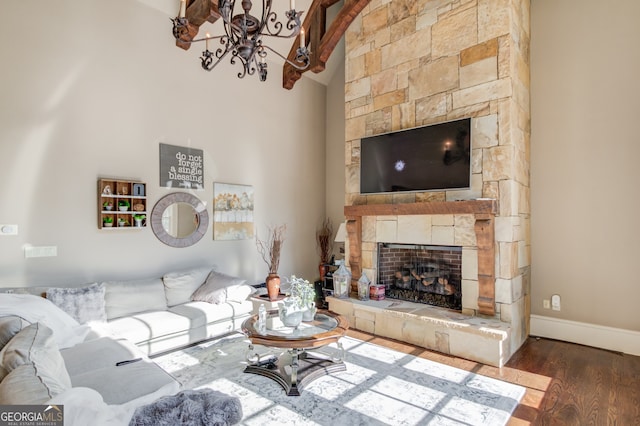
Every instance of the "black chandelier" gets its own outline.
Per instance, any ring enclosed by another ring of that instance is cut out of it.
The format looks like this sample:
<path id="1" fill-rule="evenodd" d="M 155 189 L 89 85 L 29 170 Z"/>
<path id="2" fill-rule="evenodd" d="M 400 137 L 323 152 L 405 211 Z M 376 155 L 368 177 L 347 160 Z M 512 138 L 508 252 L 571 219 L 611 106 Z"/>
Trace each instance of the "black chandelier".
<path id="1" fill-rule="evenodd" d="M 287 19 L 286 25 L 279 21 L 276 13 L 272 11 L 272 0 L 262 0 L 262 15 L 260 20 L 250 14 L 253 3 L 249 0 L 241 0 L 241 6 L 244 12 L 233 15 L 236 0 L 219 0 L 218 11 L 222 19 L 225 34 L 214 36 L 207 35 L 202 38 L 192 40 L 189 42 L 200 42 L 205 41 L 206 47 L 200 58 L 202 67 L 209 72 L 218 65 L 224 57 L 231 53 L 230 63 L 234 65 L 238 59 L 242 65 L 242 71 L 237 74 L 238 78 L 244 78 L 246 74 L 253 75 L 257 70 L 260 81 L 265 81 L 267 77 L 267 64 L 265 59 L 267 55 L 267 50 L 271 51 L 298 70 L 305 70 L 309 65 L 310 61 L 309 56 L 310 52 L 305 43 L 305 33 L 300 20 L 303 11 L 295 11 L 295 0 L 290 0 L 290 10 L 284 12 Z M 293 62 L 262 42 L 262 37 L 292 38 L 300 35 L 300 43 Z M 181 0 L 179 15 L 173 20 L 173 34 L 176 39 L 184 42 L 188 33 L 188 21 L 186 17 L 186 0 Z M 218 48 L 213 52 L 209 50 L 210 40 L 218 40 L 222 46 Z"/>

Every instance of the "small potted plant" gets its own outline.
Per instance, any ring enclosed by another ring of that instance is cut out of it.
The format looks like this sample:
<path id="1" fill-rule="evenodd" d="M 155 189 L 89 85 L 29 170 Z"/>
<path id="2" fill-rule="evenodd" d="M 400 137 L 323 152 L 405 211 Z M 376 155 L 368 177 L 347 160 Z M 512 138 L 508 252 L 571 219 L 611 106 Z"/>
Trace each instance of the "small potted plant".
<path id="1" fill-rule="evenodd" d="M 111 211 L 113 208 L 113 202 L 111 201 L 105 201 L 103 204 L 103 209 L 107 211 Z"/>
<path id="2" fill-rule="evenodd" d="M 146 215 L 144 214 L 135 214 L 133 215 L 135 226 L 137 227 L 141 227 L 143 226 L 143 222 L 146 217 Z"/>
<path id="3" fill-rule="evenodd" d="M 123 218 L 118 218 L 118 226 L 121 227 L 128 226 L 129 224 L 127 220 Z"/>
<path id="4" fill-rule="evenodd" d="M 303 310 L 303 321 L 312 321 L 314 318 L 317 310 L 315 304 L 315 290 L 313 285 L 307 280 L 292 275 L 288 282 L 290 286 L 289 290 L 291 297 L 297 301 L 299 308 Z"/>
<path id="5" fill-rule="evenodd" d="M 119 200 L 118 202 L 118 206 L 120 211 L 128 211 L 130 207 L 130 202 L 127 200 Z"/>
<path id="6" fill-rule="evenodd" d="M 103 226 L 106 227 L 112 227 L 113 225 L 113 217 L 108 216 L 103 218 Z"/>

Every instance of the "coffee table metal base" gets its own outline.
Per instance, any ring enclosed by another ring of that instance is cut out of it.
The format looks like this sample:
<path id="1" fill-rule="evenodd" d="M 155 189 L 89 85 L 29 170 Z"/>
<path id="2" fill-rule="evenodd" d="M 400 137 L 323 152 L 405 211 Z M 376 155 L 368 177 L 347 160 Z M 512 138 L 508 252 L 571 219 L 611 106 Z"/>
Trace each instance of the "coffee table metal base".
<path id="1" fill-rule="evenodd" d="M 258 374 L 269 378 L 280 384 L 286 392 L 288 396 L 300 396 L 301 392 L 305 386 L 318 378 L 329 374 L 346 370 L 346 366 L 342 360 L 334 360 L 323 358 L 314 357 L 314 353 L 301 349 L 294 349 L 286 350 L 278 359 L 271 362 L 264 362 L 248 365 L 243 372 L 247 373 Z"/>

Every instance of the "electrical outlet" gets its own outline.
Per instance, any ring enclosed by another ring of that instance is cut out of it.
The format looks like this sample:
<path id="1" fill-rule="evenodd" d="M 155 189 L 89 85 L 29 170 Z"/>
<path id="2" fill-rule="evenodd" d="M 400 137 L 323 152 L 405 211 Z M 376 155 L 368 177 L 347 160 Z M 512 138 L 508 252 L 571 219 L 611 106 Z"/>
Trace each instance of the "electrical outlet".
<path id="1" fill-rule="evenodd" d="M 552 310 L 556 311 L 560 311 L 561 309 L 561 300 L 559 295 L 556 294 L 551 297 L 551 304 Z"/>
<path id="2" fill-rule="evenodd" d="M 551 309 L 551 304 L 549 299 L 544 299 L 543 302 L 543 308 L 546 309 Z"/>

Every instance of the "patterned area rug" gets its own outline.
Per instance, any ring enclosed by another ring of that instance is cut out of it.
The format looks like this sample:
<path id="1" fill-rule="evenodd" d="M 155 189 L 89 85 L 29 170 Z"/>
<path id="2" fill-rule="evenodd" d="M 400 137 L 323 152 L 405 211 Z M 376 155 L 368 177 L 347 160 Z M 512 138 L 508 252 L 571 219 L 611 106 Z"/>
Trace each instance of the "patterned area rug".
<path id="1" fill-rule="evenodd" d="M 247 363 L 245 358 L 249 342 L 244 335 L 235 334 L 230 336 L 156 358 L 156 362 L 180 381 L 185 389 L 209 388 L 240 398 L 243 410 L 243 425 L 349 425 L 505 425 L 524 394 L 523 387 L 500 381 L 347 337 L 341 340 L 346 352 L 346 371 L 319 378 L 305 387 L 301 396 L 287 396 L 281 386 L 270 378 L 242 372 Z M 257 352 L 278 354 L 280 350 L 256 346 Z M 329 346 L 325 350 L 336 355 L 337 348 Z"/>

